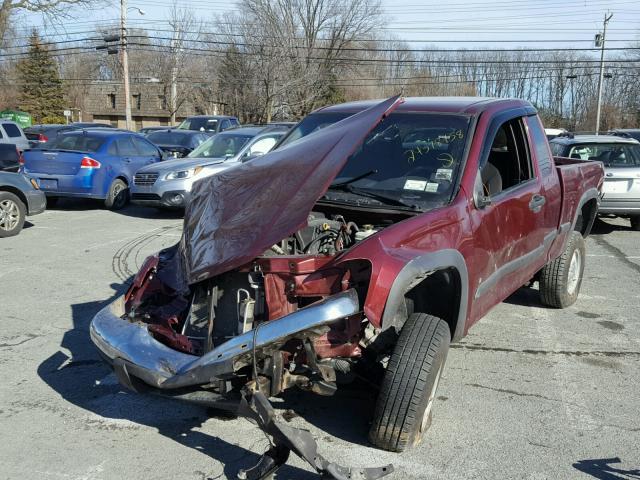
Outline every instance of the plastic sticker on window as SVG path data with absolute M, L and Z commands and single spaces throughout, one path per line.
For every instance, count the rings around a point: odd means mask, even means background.
M 440 180 L 444 180 L 451 181 L 452 177 L 452 169 L 440 168 L 436 170 L 435 179 Z
M 429 193 L 437 193 L 439 185 L 439 183 L 434 183 L 430 182 L 428 183 L 427 183 L 425 188 L 424 190 Z
M 427 186 L 427 181 L 419 180 L 415 180 L 407 179 L 405 183 L 403 188 L 406 190 L 417 190 L 424 191 L 426 186 Z

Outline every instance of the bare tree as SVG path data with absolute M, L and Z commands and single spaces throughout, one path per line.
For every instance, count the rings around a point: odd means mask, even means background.
M 2 47 L 8 28 L 10 28 L 10 20 L 12 15 L 21 11 L 34 12 L 38 12 L 46 15 L 52 18 L 56 16 L 63 16 L 68 17 L 68 8 L 72 6 L 89 6 L 93 4 L 99 3 L 104 0 L 0 0 L 0 48 Z

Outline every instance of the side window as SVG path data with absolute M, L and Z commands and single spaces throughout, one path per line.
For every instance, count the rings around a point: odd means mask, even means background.
M 550 174 L 552 170 L 552 162 L 550 149 L 548 145 L 548 141 L 539 119 L 537 116 L 529 116 L 527 119 L 527 124 L 529 128 L 530 138 L 535 151 L 541 176 L 546 176 Z
M 1 127 L 0 129 L 0 138 L 4 138 L 3 132 Z
M 239 124 L 238 120 L 235 118 L 231 118 L 230 121 L 233 126 L 238 126 Z
M 117 145 L 117 149 L 120 156 L 126 157 L 137 156 L 138 152 L 133 143 L 130 137 L 121 137 L 116 140 Z
M 108 147 L 107 153 L 112 156 L 119 156 L 119 152 L 117 147 L 117 143 L 116 141 L 112 141 L 110 145 Z
M 229 120 L 223 120 L 220 127 L 220 131 L 223 131 L 231 127 L 231 124 Z
M 564 147 L 561 143 L 550 142 L 550 147 L 552 152 L 554 156 L 563 156 Z
M 158 156 L 159 154 L 157 148 L 145 140 L 140 138 L 132 137 L 132 140 L 138 152 L 138 155 L 143 156 Z
M 499 128 L 492 142 L 487 161 L 481 172 L 481 177 L 486 196 L 494 196 L 503 191 L 510 189 L 528 181 L 534 177 L 530 156 L 527 146 L 526 135 L 522 119 L 518 118 L 504 123 Z
M 5 123 L 4 122 L 3 127 L 8 137 L 13 138 L 17 138 L 22 137 L 21 131 L 20 130 L 16 125 L 9 123 Z

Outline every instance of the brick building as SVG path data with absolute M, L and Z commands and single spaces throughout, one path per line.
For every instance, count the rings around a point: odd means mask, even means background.
M 110 124 L 120 128 L 125 128 L 124 86 L 120 83 L 114 82 L 95 82 L 89 86 L 87 95 L 84 100 L 84 107 L 82 111 L 74 111 L 74 120 L 91 121 Z M 161 83 L 153 83 L 137 83 L 131 84 L 131 104 L 132 116 L 135 130 L 145 127 L 169 125 L 170 115 L 168 108 L 169 96 L 169 87 Z M 222 105 L 215 102 L 210 102 L 209 112 L 189 102 L 183 102 L 176 115 L 177 124 L 187 116 L 199 114 L 220 114 Z

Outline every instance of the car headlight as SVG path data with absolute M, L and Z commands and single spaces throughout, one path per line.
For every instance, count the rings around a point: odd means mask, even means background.
M 199 166 L 194 168 L 183 170 L 179 170 L 168 173 L 165 177 L 166 180 L 181 179 L 187 179 L 198 174 L 202 170 L 203 166 Z

